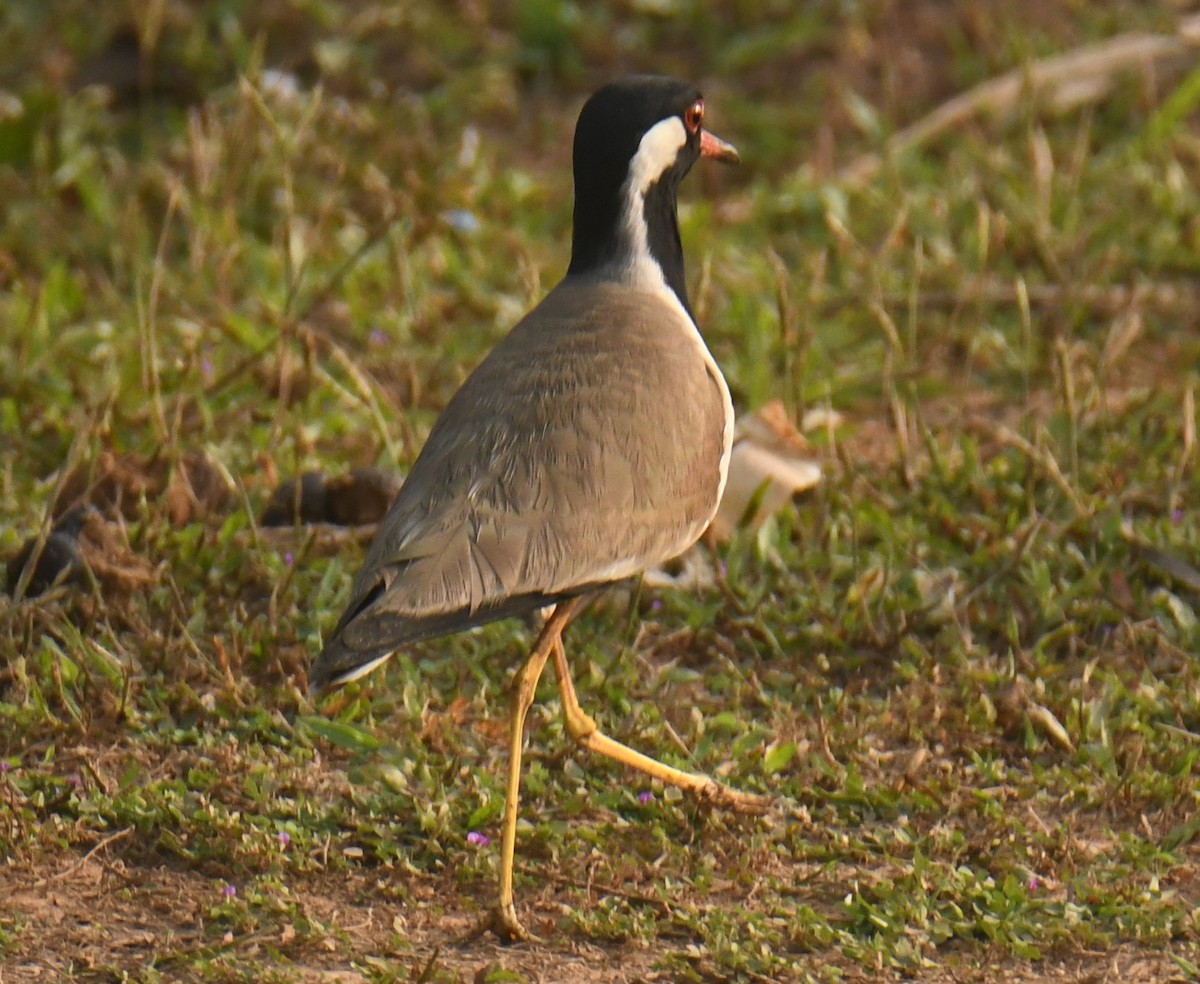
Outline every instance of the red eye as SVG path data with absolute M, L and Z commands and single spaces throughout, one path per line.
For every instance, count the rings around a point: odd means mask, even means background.
M 704 103 L 702 99 L 698 99 L 684 112 L 684 121 L 688 132 L 694 134 L 699 131 L 703 119 L 704 111 Z

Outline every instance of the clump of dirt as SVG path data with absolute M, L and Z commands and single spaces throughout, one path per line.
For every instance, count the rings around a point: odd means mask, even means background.
M 232 498 L 232 485 L 225 471 L 204 450 L 184 452 L 176 461 L 157 456 L 148 458 L 134 453 L 118 454 L 105 450 L 91 463 L 77 467 L 67 478 L 52 508 L 52 513 L 57 517 L 81 506 L 91 505 L 110 518 L 136 519 L 140 516 L 145 502 L 161 501 L 167 518 L 176 527 L 223 512 Z
M 129 548 L 116 525 L 110 522 L 92 505 L 77 506 L 58 518 L 44 539 L 39 536 L 31 537 L 8 564 L 6 589 L 15 599 L 23 574 L 32 563 L 32 568 L 27 577 L 22 597 L 35 597 L 58 585 L 85 584 L 89 570 L 106 593 L 126 595 L 152 582 L 155 577 L 155 566 Z
M 287 479 L 275 489 L 262 516 L 261 524 L 268 527 L 301 524 L 328 523 L 341 526 L 355 526 L 376 523 L 383 518 L 399 490 L 403 480 L 396 475 L 373 468 L 355 469 L 343 476 L 331 477 L 320 471 L 309 471 L 296 478 Z
M 24 574 L 26 583 L 21 597 L 34 597 L 59 584 L 78 583 L 83 577 L 84 566 L 78 545 L 79 532 L 85 519 L 85 507 L 72 510 L 61 517 L 48 533 L 39 547 L 39 537 L 35 536 L 26 541 L 7 565 L 6 592 L 16 599 Z M 26 568 L 32 567 L 27 575 Z

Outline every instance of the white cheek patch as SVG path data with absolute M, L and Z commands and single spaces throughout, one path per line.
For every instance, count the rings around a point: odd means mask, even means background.
M 627 239 L 626 279 L 631 283 L 648 289 L 663 290 L 674 296 L 664 279 L 661 267 L 649 250 L 644 205 L 645 196 L 648 190 L 675 162 L 680 149 L 686 144 L 687 134 L 680 118 L 672 116 L 657 123 L 644 134 L 630 163 L 628 176 L 622 189 L 624 225 Z
M 681 119 L 675 115 L 658 122 L 644 134 L 630 163 L 628 183 L 631 189 L 642 195 L 669 168 L 674 164 L 679 151 L 687 142 L 687 134 Z

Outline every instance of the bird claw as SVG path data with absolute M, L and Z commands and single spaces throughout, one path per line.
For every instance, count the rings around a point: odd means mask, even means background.
M 510 903 L 498 903 L 467 935 L 466 940 L 471 940 L 492 932 L 501 943 L 506 945 L 518 942 L 527 942 L 534 943 L 541 942 L 540 938 L 528 931 L 517 917 L 514 904 Z
M 757 815 L 763 815 L 769 813 L 775 805 L 775 797 L 744 792 L 725 785 L 715 780 L 710 780 L 711 784 L 700 792 L 700 798 L 710 804 L 731 810 L 738 813 Z

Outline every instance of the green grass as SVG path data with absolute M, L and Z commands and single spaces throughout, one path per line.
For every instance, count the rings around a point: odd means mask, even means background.
M 862 188 L 839 181 L 836 170 L 955 93 L 1025 61 L 1128 30 L 1170 28 L 1168 4 L 1078 5 L 1071 18 L 979 3 L 907 21 L 845 5 L 515 3 L 510 11 L 313 3 L 265 12 L 238 2 L 166 8 L 161 26 L 145 14 L 141 100 L 120 87 L 132 65 L 108 40 L 123 14 L 82 4 L 10 4 L 0 15 L 0 37 L 12 55 L 0 88 L 0 556 L 9 557 L 44 524 L 65 465 L 93 466 L 107 452 L 168 461 L 203 450 L 233 490 L 226 505 L 173 521 L 168 495 L 136 496 L 112 531 L 112 569 L 0 612 L 0 973 L 67 980 L 311 980 L 341 970 L 368 980 L 949 980 L 1085 980 L 1116 965 L 1129 980 L 1194 979 L 1200 958 L 1199 490 L 1195 447 L 1197 210 L 1194 76 L 1125 77 L 1103 102 L 1060 116 L 1023 105 L 1011 121 L 981 119 L 891 161 Z M 517 905 L 548 944 L 505 951 L 462 939 L 494 893 L 508 678 L 531 634 L 520 622 L 424 644 L 315 708 L 303 697 L 303 672 L 337 619 L 364 547 L 353 535 L 257 527 L 277 479 L 309 468 L 404 470 L 454 386 L 565 267 L 570 215 L 569 130 L 585 92 L 618 69 L 657 67 L 703 82 L 713 128 L 743 151 L 740 171 L 697 168 L 686 184 L 681 216 L 694 305 L 741 410 L 780 398 L 793 416 L 829 407 L 842 422 L 809 434 L 827 477 L 811 495 L 720 549 L 723 582 L 711 593 L 614 592 L 567 635 L 581 700 L 611 734 L 666 760 L 778 798 L 780 810 L 761 820 L 715 812 L 578 752 L 564 735 L 550 684 L 532 716 L 518 851 Z

